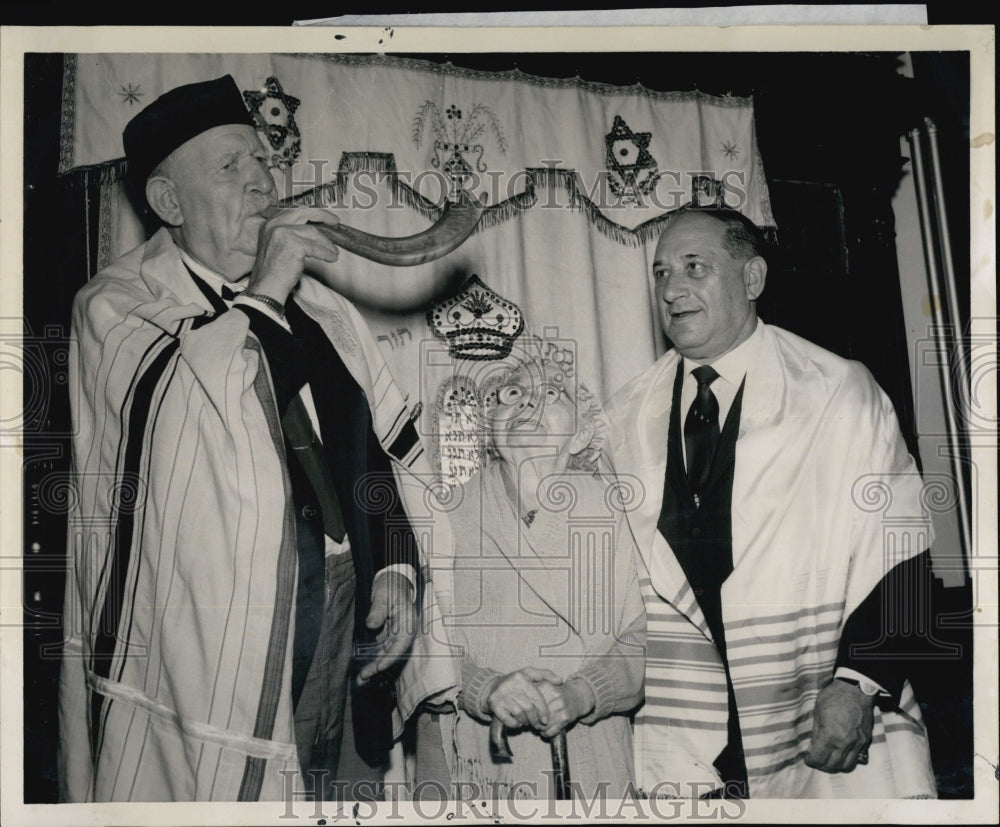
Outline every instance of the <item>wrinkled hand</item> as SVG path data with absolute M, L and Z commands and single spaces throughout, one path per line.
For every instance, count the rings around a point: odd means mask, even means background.
M 489 694 L 486 703 L 487 709 L 493 716 L 500 719 L 508 728 L 517 729 L 529 726 L 537 730 L 545 728 L 549 722 L 549 709 L 545 699 L 536 684 L 547 681 L 556 684 L 561 684 L 562 680 L 559 676 L 550 670 L 526 667 L 520 670 L 508 674 L 498 679 Z
M 593 710 L 596 703 L 592 690 L 586 682 L 578 679 L 571 679 L 563 684 L 554 684 L 544 680 L 536 684 L 546 702 L 549 710 L 549 724 L 539 732 L 544 738 L 551 738 Z
M 810 750 L 804 759 L 807 766 L 829 773 L 850 772 L 857 766 L 859 755 L 867 750 L 872 738 L 874 697 L 867 696 L 857 687 L 834 678 L 820 693 L 816 700 Z
M 366 626 L 370 629 L 381 629 L 377 639 L 381 651 L 377 657 L 361 669 L 358 675 L 358 684 L 364 684 L 378 673 L 389 668 L 403 657 L 416 635 L 418 624 L 417 611 L 413 601 L 414 587 L 406 577 L 397 571 L 391 571 L 377 577 L 373 588 L 371 609 L 366 619 Z
M 306 257 L 326 262 L 335 262 L 339 256 L 338 248 L 322 230 L 322 226 L 336 226 L 340 220 L 325 208 L 283 208 L 263 225 L 260 231 L 256 259 L 248 284 L 248 290 L 268 296 L 284 304 L 304 272 Z

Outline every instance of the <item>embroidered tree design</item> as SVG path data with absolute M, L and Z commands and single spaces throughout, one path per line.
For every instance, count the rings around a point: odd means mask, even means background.
M 419 108 L 413 122 L 411 137 L 417 147 L 421 146 L 426 126 L 429 122 L 435 137 L 433 146 L 434 152 L 431 163 L 434 168 L 440 168 L 452 181 L 455 187 L 464 189 L 473 172 L 484 173 L 488 168 L 483 159 L 484 147 L 480 140 L 488 130 L 501 154 L 506 155 L 508 143 L 500 121 L 489 107 L 480 103 L 474 104 L 467 114 L 452 103 L 443 114 L 437 102 L 426 100 Z

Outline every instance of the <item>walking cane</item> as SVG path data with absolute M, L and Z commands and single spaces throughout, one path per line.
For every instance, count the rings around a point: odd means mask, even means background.
M 550 743 L 556 800 L 571 800 L 572 796 L 570 781 L 566 734 L 563 729 Z M 505 726 L 499 718 L 493 718 L 490 728 L 490 748 L 493 759 L 499 763 L 506 763 L 512 761 L 513 756 L 509 743 Z
M 571 800 L 570 777 L 567 750 L 567 742 L 565 730 L 562 730 L 550 743 L 556 796 L 556 800 Z

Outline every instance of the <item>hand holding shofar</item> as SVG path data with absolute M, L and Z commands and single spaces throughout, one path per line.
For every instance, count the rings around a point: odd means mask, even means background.
M 374 262 L 395 267 L 412 267 L 436 260 L 455 250 L 470 236 L 478 224 L 484 205 L 463 189 L 457 203 L 447 203 L 437 221 L 422 232 L 403 237 L 384 237 L 363 231 L 342 223 L 334 225 L 317 225 L 332 242 L 341 248 Z M 311 259 L 307 271 L 346 297 L 388 310 L 410 309 L 427 303 L 447 285 L 435 283 L 450 278 L 448 273 L 427 276 L 434 283 L 420 284 L 393 282 L 390 291 L 378 290 L 381 286 L 353 283 L 344 277 L 342 267 Z M 268 211 L 268 218 L 295 207 L 276 205 Z

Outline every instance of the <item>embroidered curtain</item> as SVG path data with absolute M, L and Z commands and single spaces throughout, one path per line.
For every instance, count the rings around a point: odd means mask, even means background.
M 233 55 L 82 54 L 65 56 L 60 173 L 101 182 L 94 271 L 144 240 L 143 226 L 124 196 L 121 133 L 129 118 L 173 86 L 231 74 L 243 92 L 268 152 L 279 195 L 287 203 L 327 204 L 345 223 L 384 236 L 404 236 L 427 228 L 459 186 L 485 198 L 487 206 L 476 232 L 459 248 L 440 260 L 413 268 L 392 268 L 343 252 L 337 265 L 419 417 L 418 428 L 443 478 L 451 484 L 465 480 L 482 461 L 485 449 L 477 425 L 500 367 L 526 350 L 546 349 L 566 366 L 566 373 L 604 398 L 649 365 L 665 348 L 651 301 L 650 265 L 658 236 L 669 213 L 695 197 L 700 203 L 724 201 L 762 226 L 773 227 L 766 180 L 756 143 L 752 100 L 539 78 L 517 72 L 483 73 L 414 59 L 344 55 Z M 420 285 L 435 284 L 434 296 Z

